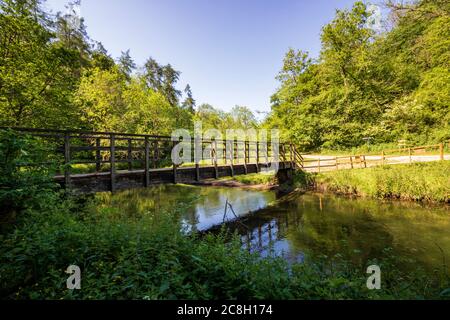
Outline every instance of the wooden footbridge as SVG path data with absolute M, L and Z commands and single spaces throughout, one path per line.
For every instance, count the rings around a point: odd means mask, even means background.
M 190 148 L 194 150 L 194 138 L 190 141 L 172 141 L 172 137 L 140 134 L 131 134 L 108 132 L 98 132 L 19 128 L 12 128 L 18 132 L 23 133 L 43 142 L 46 147 L 52 155 L 52 159 L 58 163 L 58 168 L 55 180 L 64 187 L 79 192 L 89 192 L 112 191 L 134 188 L 145 187 L 156 184 L 167 183 L 191 183 L 207 179 L 215 179 L 230 176 L 256 173 L 276 165 L 281 171 L 297 169 L 303 167 L 303 158 L 292 144 L 279 143 L 279 148 L 273 148 L 270 142 L 243 141 L 203 140 L 199 142 L 203 157 L 202 161 L 177 165 L 173 163 L 171 155 L 173 148 L 180 143 L 188 144 Z

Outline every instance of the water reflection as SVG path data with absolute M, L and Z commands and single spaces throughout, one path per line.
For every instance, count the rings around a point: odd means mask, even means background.
M 249 250 L 259 252 L 263 255 L 274 254 L 281 255 L 290 261 L 303 261 L 305 256 L 314 257 L 318 255 L 332 257 L 337 254 L 360 266 L 370 259 L 378 259 L 383 257 L 383 251 L 387 248 L 392 248 L 394 254 L 415 265 L 431 269 L 440 269 L 444 267 L 449 271 L 444 262 L 450 259 L 450 217 L 449 206 L 425 207 L 415 203 L 385 202 L 369 200 L 343 198 L 332 196 L 306 194 L 304 195 L 292 195 L 272 206 L 245 218 L 246 228 L 236 224 L 229 224 L 228 228 L 239 233 L 245 247 Z
M 270 191 L 264 191 L 244 190 L 235 188 L 217 187 L 203 187 L 183 185 L 161 185 L 143 189 L 134 189 L 121 192 L 112 195 L 109 193 L 101 193 L 96 195 L 96 202 L 99 208 L 103 207 L 112 208 L 130 217 L 137 217 L 146 214 L 170 210 L 177 207 L 182 199 L 184 203 L 188 199 L 192 200 L 193 204 L 182 212 L 182 223 L 189 231 L 201 231 L 222 223 L 223 221 L 225 205 L 227 200 L 232 204 L 233 208 L 238 216 L 242 216 L 263 209 L 276 200 L 276 196 L 274 192 Z M 228 221 L 235 217 L 229 212 L 226 220 Z

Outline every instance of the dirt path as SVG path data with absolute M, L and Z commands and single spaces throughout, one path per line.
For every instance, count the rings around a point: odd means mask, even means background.
M 350 158 L 348 157 L 325 155 L 304 155 L 303 158 L 310 161 L 305 162 L 305 167 L 318 167 L 320 158 L 321 171 L 330 171 L 338 169 L 351 169 Z M 411 160 L 409 156 L 390 156 L 385 159 L 384 164 L 403 164 L 425 162 L 440 161 L 440 155 L 411 155 Z M 382 161 L 381 155 L 379 156 L 376 155 L 372 156 L 365 156 L 367 167 L 372 167 L 380 165 Z M 353 168 L 364 168 L 365 166 L 364 162 L 353 158 Z M 305 170 L 309 172 L 317 172 L 318 168 L 306 168 Z M 445 155 L 444 160 L 450 160 L 450 155 Z M 336 162 L 335 157 L 337 157 L 337 169 L 336 166 Z M 316 160 L 318 161 L 311 161 Z

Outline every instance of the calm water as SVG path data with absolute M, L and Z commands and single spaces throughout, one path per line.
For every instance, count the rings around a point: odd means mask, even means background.
M 448 206 L 427 207 L 415 203 L 395 202 L 355 199 L 318 194 L 292 194 L 278 198 L 274 191 L 256 191 L 233 188 L 180 186 L 166 185 L 147 189 L 131 190 L 115 194 L 97 194 L 100 206 L 115 207 L 131 215 L 138 215 L 173 208 L 181 198 L 192 197 L 195 203 L 183 214 L 182 221 L 190 230 L 205 230 L 222 223 L 227 199 L 232 205 L 241 223 L 227 223 L 228 228 L 240 234 L 244 246 L 250 250 L 259 252 L 263 255 L 274 254 L 280 255 L 291 261 L 301 261 L 307 256 L 325 255 L 331 257 L 337 254 L 356 264 L 365 263 L 368 259 L 381 258 L 385 248 L 392 248 L 393 254 L 410 260 L 412 264 L 419 265 L 430 270 L 450 264 L 450 210 Z M 234 219 L 233 214 L 228 210 L 226 221 Z

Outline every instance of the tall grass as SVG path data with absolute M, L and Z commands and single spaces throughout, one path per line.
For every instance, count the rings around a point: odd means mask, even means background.
M 263 172 L 259 173 L 255 173 L 244 175 L 239 175 L 232 177 L 228 177 L 221 179 L 226 181 L 229 180 L 236 181 L 243 184 L 248 185 L 268 185 L 275 184 L 276 182 L 276 178 L 274 172 Z
M 450 161 L 441 161 L 439 162 L 419 163 L 403 165 L 382 166 L 365 169 L 361 169 L 334 171 L 318 174 L 315 177 L 316 184 L 321 188 L 335 192 L 347 194 L 352 194 L 377 198 L 394 198 L 421 201 L 421 200 L 441 202 L 450 202 Z

